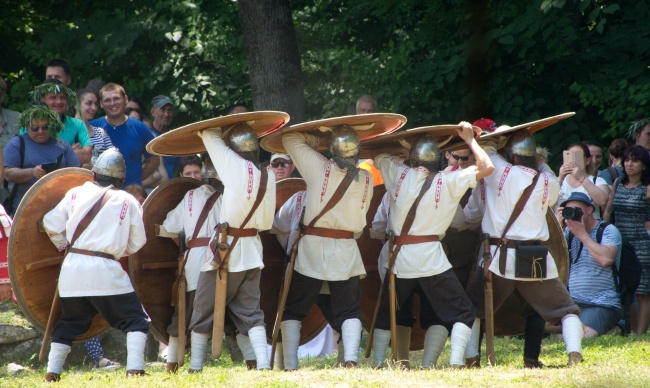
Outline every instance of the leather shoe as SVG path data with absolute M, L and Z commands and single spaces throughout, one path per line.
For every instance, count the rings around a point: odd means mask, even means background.
M 48 382 L 56 382 L 60 381 L 61 378 L 59 374 L 48 372 L 45 377 L 45 381 Z
M 530 358 L 526 357 L 524 357 L 524 367 L 530 369 L 542 369 L 545 365 L 537 359 Z
M 480 368 L 480 356 L 473 356 L 475 357 L 465 358 L 465 364 L 467 368 Z
M 354 361 L 346 361 L 343 363 L 343 367 L 346 368 L 356 368 L 358 365 L 358 363 Z
M 245 361 L 248 370 L 255 370 L 257 367 L 257 361 L 255 360 L 246 360 L 246 363 Z
M 583 358 L 580 352 L 570 352 L 568 355 L 568 361 L 567 365 L 571 366 L 576 365 L 582 362 L 583 362 Z
M 144 376 L 145 374 L 144 370 L 128 370 L 127 369 L 126 374 L 127 377 L 132 376 Z

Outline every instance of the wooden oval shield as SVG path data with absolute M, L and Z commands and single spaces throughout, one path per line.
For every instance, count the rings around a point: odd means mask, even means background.
M 261 274 L 260 288 L 261 292 L 261 307 L 264 312 L 268 343 L 271 344 L 272 335 L 284 273 L 287 262 L 286 255 L 276 236 L 264 230 L 260 235 L 262 242 L 265 267 Z M 309 313 L 302 322 L 300 344 L 307 343 L 319 334 L 323 330 L 327 323 L 325 319 L 317 305 L 313 305 Z M 299 191 L 306 190 L 306 183 L 301 178 L 288 178 L 276 182 L 276 212 L 292 196 Z
M 156 236 L 155 225 L 161 225 L 167 216 L 168 212 L 174 209 L 180 202 L 188 191 L 201 186 L 202 182 L 198 180 L 189 178 L 175 178 L 165 182 L 154 189 L 143 203 L 143 218 L 145 227 L 147 242 L 138 252 L 129 258 L 130 275 L 136 292 L 151 320 L 150 330 L 157 340 L 167 344 L 169 336 L 166 329 L 170 323 L 175 309 L 171 304 L 171 289 L 177 274 L 179 249 L 175 242 L 170 238 Z
M 59 252 L 39 225 L 44 215 L 56 206 L 64 197 L 68 190 L 93 180 L 93 174 L 90 170 L 79 168 L 63 168 L 48 174 L 37 181 L 27 192 L 20 203 L 15 214 L 8 249 L 8 263 L 12 287 L 19 305 L 26 318 L 37 330 L 44 332 L 46 327 L 56 288 L 62 262 L 64 258 L 63 252 Z M 91 327 L 87 332 L 75 339 L 79 341 L 93 338 L 109 327 L 106 321 L 98 314 L 93 320 Z M 56 314 L 60 316 L 60 309 Z

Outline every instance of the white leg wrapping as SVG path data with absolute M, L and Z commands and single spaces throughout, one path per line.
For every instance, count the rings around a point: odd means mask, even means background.
M 202 370 L 202 368 L 205 357 L 209 335 L 192 331 L 191 334 L 191 342 L 190 365 L 191 370 Z
M 63 344 L 51 342 L 50 347 L 50 351 L 48 357 L 48 361 L 47 372 L 55 373 L 56 374 L 61 375 L 63 368 L 64 363 L 68 354 L 72 351 L 70 346 Z
M 468 343 L 465 352 L 465 358 L 470 358 L 475 357 L 479 355 L 480 347 L 480 342 L 479 344 L 480 336 L 480 319 L 476 318 L 472 327 L 472 332 Z
M 256 360 L 257 358 L 249 337 L 240 333 L 236 335 L 237 343 L 243 355 L 245 360 L 248 361 Z
M 167 362 L 170 363 L 177 363 L 178 361 L 178 337 L 174 337 L 170 336 L 169 339 L 167 349 Z
M 566 349 L 567 354 L 571 352 L 575 352 L 582 353 L 581 348 L 581 341 L 584 335 L 584 331 L 582 323 L 577 315 L 573 314 L 567 314 L 562 320 L 562 332 L 565 343 Z
M 383 366 L 385 358 L 386 351 L 388 347 L 391 337 L 390 331 L 381 329 L 375 328 L 373 339 L 373 351 L 374 355 L 373 364 L 374 367 L 378 367 Z
M 355 318 L 356 319 L 348 319 L 343 322 L 342 327 L 342 334 L 344 345 L 344 358 L 346 362 L 351 361 L 358 362 L 358 353 L 361 337 L 361 332 L 362 328 L 361 321 Z
M 249 330 L 248 335 L 250 342 L 255 354 L 257 362 L 257 369 L 270 369 L 270 364 L 267 349 L 267 343 L 266 330 L 264 326 L 255 326 Z M 241 352 L 244 352 L 243 348 Z
M 343 340 L 341 337 L 337 344 L 337 363 L 342 364 L 345 362 L 344 357 L 344 345 Z
M 449 332 L 443 325 L 433 325 L 428 328 L 425 335 L 424 344 L 423 357 L 421 366 L 425 368 L 434 367 L 436 366 L 438 359 L 446 343 Z
M 144 352 L 146 344 L 147 334 L 140 332 L 130 332 L 126 334 L 127 354 L 127 359 L 126 370 L 144 370 L 144 366 L 145 362 L 144 357 Z
M 276 345 L 276 348 L 274 358 L 274 364 L 275 368 L 279 370 L 283 370 L 285 369 L 284 360 L 283 343 L 279 341 Z
M 300 336 L 301 322 L 296 320 L 287 320 L 281 322 L 283 352 L 284 354 L 284 362 L 285 370 L 296 370 L 298 367 L 298 351 Z
M 453 326 L 450 339 L 451 352 L 450 359 L 450 365 L 465 365 L 464 358 L 465 350 L 468 342 L 472 333 L 472 329 L 466 325 L 457 321 Z
M 406 326 L 402 326 L 398 325 L 396 328 L 397 332 L 397 359 L 400 361 L 409 361 L 410 357 L 410 348 L 411 332 L 411 328 Z

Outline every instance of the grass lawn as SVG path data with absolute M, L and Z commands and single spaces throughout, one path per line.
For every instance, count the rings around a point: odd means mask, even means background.
M 85 387 L 188 387 L 211 386 L 263 387 L 308 386 L 326 387 L 331 386 L 385 386 L 398 387 L 421 386 L 473 386 L 496 387 L 508 386 L 593 387 L 650 387 L 650 335 L 624 337 L 615 335 L 583 340 L 584 363 L 575 367 L 566 367 L 566 357 L 563 343 L 553 337 L 544 340 L 541 358 L 546 367 L 540 370 L 524 370 L 522 360 L 523 340 L 496 338 L 497 366 L 486 368 L 484 359 L 482 369 L 462 370 L 439 369 L 433 370 L 399 370 L 388 367 L 381 370 L 372 369 L 368 360 L 361 358 L 361 367 L 352 370 L 335 367 L 336 357 L 301 360 L 299 371 L 290 373 L 279 371 L 247 371 L 243 365 L 233 365 L 225 352 L 220 360 L 207 362 L 202 374 L 187 374 L 188 363 L 175 375 L 164 374 L 164 363 L 147 364 L 147 376 L 138 378 L 125 378 L 123 368 L 111 371 L 97 371 L 90 368 L 70 369 L 64 371 L 62 381 L 56 386 Z M 5 365 L 0 370 L 0 387 L 27 387 L 44 385 L 45 367 L 30 369 L 17 376 L 7 376 Z M 418 365 L 421 359 L 421 352 L 411 352 L 411 365 Z M 448 362 L 449 350 L 448 345 L 437 364 L 444 365 Z

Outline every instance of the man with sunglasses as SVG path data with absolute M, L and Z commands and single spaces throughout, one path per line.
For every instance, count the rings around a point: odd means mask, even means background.
M 19 126 L 27 128 L 27 132 L 11 139 L 5 148 L 3 157 L 5 169 L 5 179 L 15 184 L 10 195 L 12 199 L 12 207 L 5 210 L 13 215 L 25 193 L 35 182 L 49 172 L 65 167 L 79 167 L 80 163 L 71 146 L 59 138 L 59 132 L 63 125 L 58 114 L 46 106 L 37 104 L 26 109 L 19 118 Z
M 292 160 L 290 156 L 286 154 L 275 153 L 271 156 L 270 163 L 271 168 L 275 175 L 277 181 L 291 177 L 293 172 L 296 167 Z
M 475 159 L 471 150 L 465 149 L 466 150 L 450 151 L 446 152 L 446 157 L 449 162 L 449 166 L 444 171 L 454 171 L 458 169 L 464 169 L 470 166 L 475 165 Z

